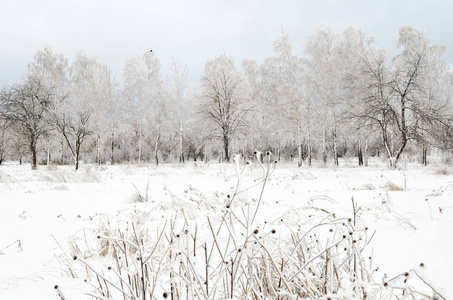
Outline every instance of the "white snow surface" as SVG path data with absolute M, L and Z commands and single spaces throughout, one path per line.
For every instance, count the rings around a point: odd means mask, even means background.
M 84 165 L 76 173 L 71 166 L 41 166 L 35 171 L 30 170 L 30 166 L 8 163 L 0 166 L 0 299 L 60 299 L 53 286 L 57 285 L 68 299 L 90 299 L 85 294 L 87 288 L 82 278 L 72 278 L 66 274 L 57 257 L 67 250 L 71 239 L 82 236 L 84 231 L 96 229 L 101 218 L 117 215 L 126 212 L 149 211 L 156 218 L 166 219 L 174 214 L 175 203 L 191 203 L 202 197 L 220 207 L 226 195 L 233 192 L 238 180 L 234 164 L 210 164 L 190 162 L 183 165 L 128 165 L 100 166 Z M 311 216 L 302 208 L 312 205 L 333 212 L 339 216 L 352 218 L 352 196 L 361 208 L 360 221 L 365 223 L 370 232 L 376 232 L 367 249 L 367 255 L 373 255 L 373 268 L 379 268 L 375 275 L 386 280 L 413 269 L 428 283 L 447 299 L 453 299 L 453 188 L 453 169 L 440 165 L 430 165 L 406 164 L 403 169 L 393 170 L 378 162 L 367 167 L 358 167 L 344 163 L 339 167 L 305 166 L 299 168 L 293 163 L 278 164 L 267 183 L 258 217 L 258 224 L 268 223 L 279 231 L 283 231 L 283 222 L 294 225 Z M 241 185 L 245 187 L 252 186 L 261 176 L 260 166 L 253 164 L 243 175 Z M 253 201 L 259 197 L 260 187 L 255 187 L 242 194 L 238 201 Z M 148 202 L 140 203 L 132 201 L 137 193 L 145 194 L 148 189 Z M 192 218 L 203 217 L 203 211 L 199 209 L 187 212 Z M 402 191 L 393 191 L 388 188 L 389 182 L 401 187 Z M 448 175 L 438 171 L 447 170 Z

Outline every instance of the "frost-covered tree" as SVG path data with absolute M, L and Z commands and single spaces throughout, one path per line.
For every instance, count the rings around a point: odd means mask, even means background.
M 65 74 L 67 66 L 67 60 L 61 55 L 57 55 L 48 47 L 35 54 L 34 61 L 29 64 L 29 70 L 24 82 L 2 90 L 1 95 L 1 113 L 6 120 L 12 123 L 19 136 L 27 140 L 31 154 L 32 165 L 32 169 L 37 169 L 37 161 L 38 141 L 44 136 L 48 135 L 51 130 L 51 122 L 49 118 L 49 111 L 55 103 L 66 97 L 67 93 L 65 89 Z
M 395 167 L 409 141 L 416 141 L 424 143 L 429 136 L 424 133 L 427 125 L 444 120 L 442 110 L 449 98 L 442 93 L 443 85 L 438 85 L 446 75 L 446 71 L 442 58 L 443 48 L 431 45 L 429 40 L 422 32 L 409 27 L 403 27 L 400 31 L 398 46 L 403 48 L 402 52 L 394 58 L 391 65 L 387 64 L 385 52 L 371 47 L 364 52 L 361 59 L 362 65 L 355 79 L 355 87 L 362 92 L 362 96 L 356 104 L 355 109 L 349 112 L 360 122 L 371 125 L 376 124 L 380 130 L 383 145 L 390 162 L 391 166 Z
M 343 130 L 348 132 L 349 141 L 356 141 L 357 148 L 356 152 L 358 159 L 360 165 L 367 165 L 368 153 L 368 147 L 369 141 L 376 127 L 373 122 L 365 122 L 354 117 L 363 95 L 363 90 L 357 87 L 357 83 L 362 81 L 362 77 L 361 68 L 363 68 L 363 62 L 369 47 L 371 47 L 373 40 L 372 38 L 367 38 L 364 33 L 360 28 L 356 29 L 349 27 L 337 38 L 336 51 L 337 60 L 341 67 L 339 74 L 339 78 L 341 87 L 340 100 L 340 108 L 341 120 L 343 124 Z
M 36 53 L 33 63 L 29 64 L 30 70 L 29 72 L 33 77 L 41 79 L 46 89 L 52 90 L 50 110 L 49 109 L 50 118 L 47 118 L 51 129 L 46 138 L 44 149 L 47 153 L 47 164 L 50 163 L 51 153 L 52 147 L 60 148 L 61 162 L 63 162 L 64 150 L 64 144 L 63 137 L 59 136 L 55 136 L 53 119 L 52 116 L 55 108 L 58 107 L 58 103 L 66 99 L 69 93 L 69 69 L 68 71 L 69 62 L 67 58 L 60 54 L 56 54 L 50 47 L 46 47 Z M 59 144 L 60 147 L 56 146 Z
M 234 138 L 245 137 L 249 131 L 249 123 L 246 116 L 251 112 L 252 108 L 251 102 L 249 96 L 249 87 L 245 76 L 238 71 L 235 65 L 234 59 L 224 54 L 206 63 L 205 72 L 201 85 L 202 91 L 202 103 L 199 107 L 202 118 L 207 121 L 207 126 L 210 130 L 209 135 L 210 138 L 220 140 L 223 144 L 224 158 L 228 163 L 230 159 L 229 149 Z
M 52 101 L 52 90 L 47 89 L 41 78 L 37 77 L 29 76 L 26 81 L 20 84 L 15 84 L 8 88 L 3 88 L 0 94 L 0 108 L 3 118 L 13 123 L 20 137 L 27 140 L 31 155 L 31 166 L 33 170 L 37 169 L 37 156 L 38 142 L 40 138 L 48 133 L 50 129 L 47 118 L 47 114 Z
M 272 121 L 274 125 L 272 130 L 276 132 L 277 144 L 277 155 L 280 157 L 281 144 L 283 137 L 293 133 L 296 137 L 298 153 L 298 165 L 301 166 L 303 157 L 302 150 L 302 133 L 304 125 L 304 104 L 308 100 L 304 90 L 303 79 L 303 72 L 301 59 L 292 54 L 292 48 L 288 41 L 289 38 L 286 32 L 282 31 L 280 38 L 274 42 L 274 47 L 273 54 L 265 60 L 262 70 L 262 84 L 264 103 L 266 117 Z
M 162 134 L 167 133 L 166 128 L 168 121 L 166 117 L 168 104 L 167 102 L 168 98 L 160 71 L 160 63 L 157 57 L 151 52 L 146 52 L 141 57 L 137 57 L 127 60 L 124 67 L 124 72 L 125 86 L 124 91 L 128 104 L 129 120 L 135 131 L 136 141 L 138 148 L 138 163 L 142 162 L 143 145 L 148 139 L 149 143 L 153 145 L 155 163 L 159 163 L 158 155 L 162 140 Z
M 0 165 L 2 164 L 7 154 L 11 149 L 13 145 L 12 142 L 13 137 L 12 134 L 12 129 L 11 122 L 4 118 L 0 115 Z
M 451 94 L 447 91 L 451 86 L 448 82 L 448 69 L 445 61 L 442 56 L 446 51 L 445 47 L 431 44 L 423 31 L 419 31 L 409 26 L 401 27 L 398 46 L 403 48 L 402 52 L 393 60 L 395 102 L 393 107 L 396 129 L 397 146 L 393 153 L 396 163 L 409 141 L 414 140 L 423 146 L 423 163 L 426 164 L 426 145 L 430 137 L 425 133 L 426 129 L 439 122 L 445 124 L 444 120 L 448 118 L 448 113 L 445 109 L 448 105 Z
M 178 121 L 179 133 L 179 162 L 184 164 L 184 153 L 183 149 L 184 139 L 184 118 L 185 112 L 183 112 L 184 90 L 185 92 L 187 73 L 187 66 L 182 67 L 181 64 L 173 59 L 171 65 L 172 74 L 170 78 L 170 81 L 172 93 L 173 96 L 176 101 L 178 115 L 177 117 Z
M 328 138 L 328 131 L 331 130 L 333 143 L 334 161 L 338 166 L 337 138 L 338 132 L 338 103 L 339 79 L 338 74 L 339 66 L 335 56 L 335 42 L 336 36 L 332 34 L 330 28 L 322 26 L 317 28 L 315 32 L 310 38 L 305 47 L 304 51 L 308 55 L 309 59 L 305 61 L 308 86 L 308 92 L 314 100 L 312 103 L 316 108 L 312 111 L 317 112 L 316 116 L 321 132 L 321 144 L 322 160 L 324 164 L 327 162 Z
M 97 104 L 104 95 L 105 91 L 101 83 L 106 75 L 106 66 L 98 62 L 96 58 L 92 58 L 82 53 L 78 53 L 76 59 L 70 67 L 69 82 L 70 80 L 70 91 L 67 97 L 55 105 L 53 112 L 53 121 L 55 125 L 55 129 L 63 136 L 74 160 L 75 168 L 77 171 L 79 167 L 81 147 L 88 137 L 95 133 L 98 125 L 95 117 L 99 112 Z

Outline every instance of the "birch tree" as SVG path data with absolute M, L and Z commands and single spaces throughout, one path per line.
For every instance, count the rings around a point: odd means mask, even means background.
M 314 99 L 314 104 L 318 107 L 314 111 L 318 112 L 318 118 L 321 129 L 321 144 L 322 160 L 324 164 L 327 162 L 327 136 L 330 123 L 332 126 L 332 132 L 334 148 L 334 158 L 335 164 L 338 164 L 337 149 L 336 150 L 337 132 L 336 93 L 335 87 L 337 86 L 335 74 L 335 66 L 333 54 L 334 50 L 334 37 L 329 28 L 321 26 L 316 31 L 305 46 L 305 52 L 310 58 L 305 62 L 308 68 L 307 73 L 310 84 L 310 93 Z M 331 123 L 329 120 L 329 114 L 332 118 Z
M 137 57 L 127 60 L 124 67 L 125 89 L 125 94 L 127 98 L 130 115 L 130 121 L 135 129 L 138 148 L 138 163 L 142 162 L 143 146 L 148 136 L 153 147 L 155 163 L 159 164 L 158 154 L 160 147 L 162 135 L 165 129 L 166 122 L 167 104 L 165 101 L 168 99 L 160 71 L 160 63 L 154 53 L 150 52 L 146 52 L 141 57 Z
M 68 97 L 58 103 L 54 110 L 53 117 L 56 130 L 61 133 L 65 140 L 73 158 L 76 171 L 79 167 L 81 148 L 89 136 L 93 135 L 96 131 L 95 113 L 100 113 L 96 104 L 100 99 L 104 92 L 101 85 L 102 79 L 105 73 L 105 66 L 98 62 L 96 58 L 92 58 L 82 53 L 78 53 L 76 59 L 70 69 L 70 92 Z
M 210 131 L 209 137 L 219 140 L 223 143 L 223 149 L 225 161 L 229 162 L 230 158 L 230 148 L 232 140 L 239 137 L 245 137 L 249 131 L 249 123 L 246 116 L 251 112 L 252 108 L 247 84 L 246 77 L 239 72 L 236 67 L 233 58 L 227 57 L 225 54 L 217 58 L 206 63 L 205 74 L 202 80 L 202 103 L 200 107 L 201 117 L 205 120 Z
M 184 137 L 184 129 L 183 106 L 183 98 L 186 85 L 187 71 L 187 66 L 182 67 L 180 63 L 175 61 L 173 57 L 171 66 L 172 74 L 170 78 L 172 88 L 173 96 L 176 100 L 177 104 L 179 125 L 179 162 L 184 164 L 184 153 L 183 149 Z
M 303 158 L 302 153 L 302 132 L 304 125 L 303 110 L 303 106 L 307 98 L 303 91 L 303 76 L 302 63 L 300 59 L 292 54 L 292 48 L 288 41 L 288 36 L 286 32 L 282 31 L 280 38 L 274 42 L 274 46 L 273 55 L 266 59 L 263 69 L 263 80 L 264 98 L 267 108 L 268 113 L 274 118 L 275 125 L 272 130 L 277 131 L 278 142 L 278 154 L 280 150 L 281 139 L 288 130 L 294 133 L 297 141 L 298 157 L 298 165 L 301 166 Z

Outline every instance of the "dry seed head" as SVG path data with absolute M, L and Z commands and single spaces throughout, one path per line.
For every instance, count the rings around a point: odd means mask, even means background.
M 54 289 L 58 289 L 58 285 L 56 285 L 55 284 Z
M 255 229 L 254 232 L 254 234 L 258 234 L 259 230 L 257 229 Z

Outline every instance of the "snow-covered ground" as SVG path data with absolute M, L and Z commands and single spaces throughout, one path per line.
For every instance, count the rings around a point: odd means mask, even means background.
M 86 285 L 81 278 L 73 278 L 67 275 L 67 269 L 58 258 L 73 245 L 74 240 L 83 237 L 85 231 L 96 230 L 103 219 L 127 213 L 152 212 L 153 218 L 166 219 L 173 215 L 177 205 L 184 205 L 190 220 L 203 215 L 199 200 L 221 207 L 227 195 L 233 193 L 237 182 L 235 165 L 192 163 L 184 165 L 133 165 L 97 166 L 85 165 L 76 173 L 71 166 L 43 166 L 32 172 L 29 165 L 5 164 L 0 166 L 0 299 L 60 299 L 53 286 L 58 285 L 68 299 L 89 299 Z M 292 163 L 278 164 L 265 187 L 262 206 L 257 217 L 257 224 L 270 224 L 280 232 L 285 225 L 295 225 L 312 217 L 309 207 L 317 207 L 347 218 L 352 218 L 352 198 L 358 204 L 360 221 L 367 226 L 370 233 L 375 233 L 366 250 L 366 256 L 372 256 L 372 268 L 377 269 L 375 276 L 388 280 L 399 274 L 413 270 L 446 299 L 453 299 L 453 182 L 453 169 L 439 165 L 422 166 L 408 163 L 403 169 L 391 170 L 381 163 L 372 164 L 368 167 L 345 166 L 337 167 L 298 167 Z M 237 201 L 253 201 L 259 198 L 260 186 L 254 186 L 261 175 L 260 167 L 254 164 L 244 172 L 241 187 L 253 187 L 240 194 Z M 148 198 L 146 203 L 135 201 L 139 194 Z

